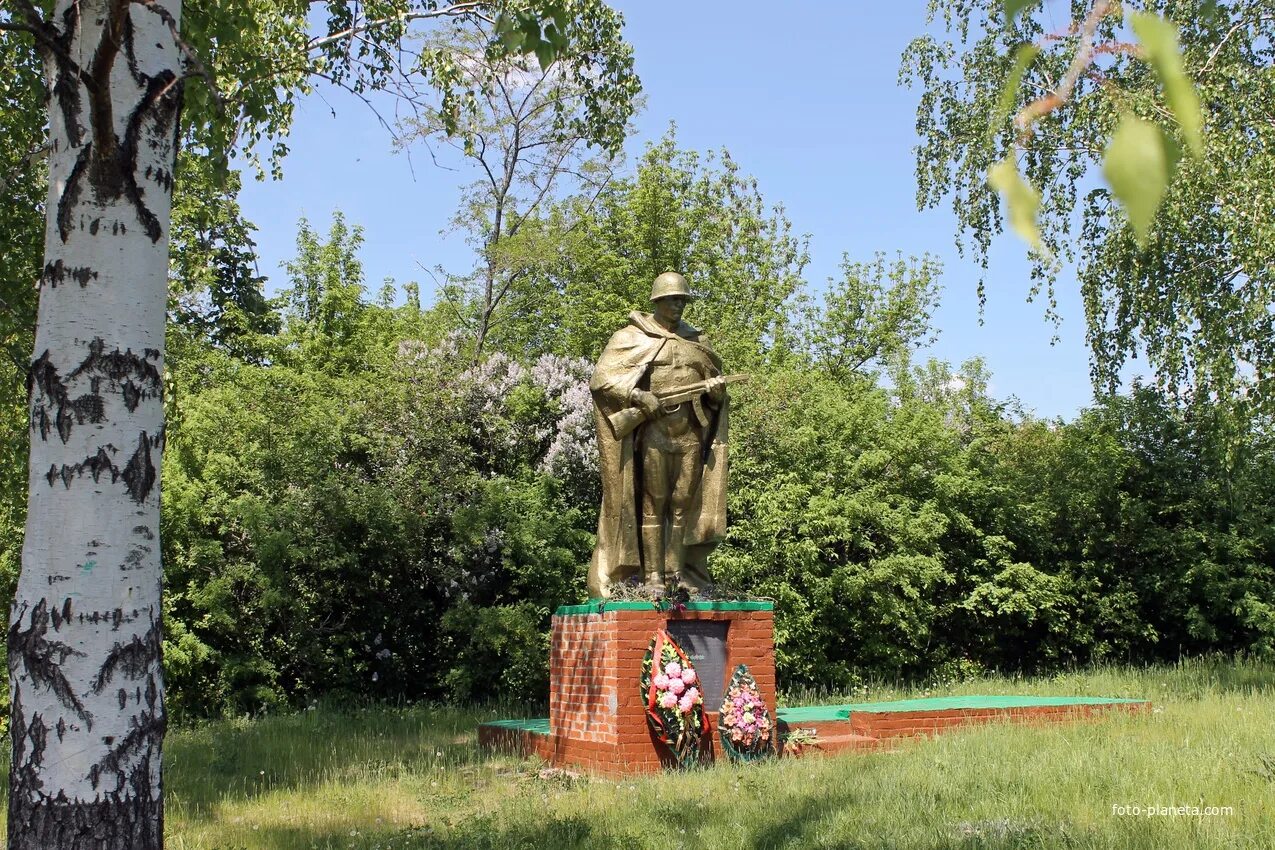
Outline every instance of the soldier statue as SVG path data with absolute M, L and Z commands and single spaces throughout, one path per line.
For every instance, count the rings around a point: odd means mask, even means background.
M 614 585 L 637 579 L 656 594 L 662 594 L 677 584 L 694 593 L 711 583 L 707 568 L 708 553 L 723 539 L 726 527 L 727 444 L 728 410 L 726 384 L 748 376 L 723 374 L 722 361 L 697 330 L 680 319 L 692 293 L 684 276 L 675 271 L 656 277 L 651 294 L 653 313 L 631 312 L 628 325 L 613 334 L 599 357 L 590 384 L 597 428 L 603 495 L 596 543 L 588 576 L 590 598 L 608 598 Z

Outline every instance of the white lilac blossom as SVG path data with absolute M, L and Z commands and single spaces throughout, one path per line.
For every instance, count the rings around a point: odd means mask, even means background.
M 442 398 L 427 411 L 419 409 L 417 416 L 449 414 L 461 417 L 475 432 L 474 445 L 493 471 L 503 466 L 503 458 L 531 451 L 530 460 L 538 471 L 569 481 L 593 480 L 597 473 L 592 402 L 588 384 L 593 364 L 587 359 L 543 354 L 529 367 L 498 351 L 477 364 L 459 368 L 462 355 L 457 339 L 449 338 L 433 348 L 417 342 L 404 342 L 399 345 L 399 361 L 408 369 L 408 380 L 423 371 L 442 377 L 441 385 L 450 398 Z M 524 409 L 514 410 L 510 402 L 528 389 L 538 391 L 543 400 L 543 410 L 532 416 Z

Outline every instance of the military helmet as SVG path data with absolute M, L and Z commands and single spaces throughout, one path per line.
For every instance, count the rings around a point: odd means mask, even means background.
M 689 286 L 684 276 L 677 272 L 669 271 L 658 276 L 653 284 L 650 300 L 655 301 L 668 296 L 680 295 L 689 299 L 691 295 Z

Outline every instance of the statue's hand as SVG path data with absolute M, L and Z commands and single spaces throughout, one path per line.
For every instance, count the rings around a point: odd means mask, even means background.
M 723 400 L 725 393 L 726 381 L 724 377 L 719 376 L 709 379 L 707 388 L 707 392 L 711 400 L 715 403 L 719 403 Z
M 640 389 L 634 389 L 630 394 L 630 402 L 635 406 L 641 409 L 648 418 L 654 418 L 660 413 L 661 407 L 660 401 L 656 395 L 648 391 Z

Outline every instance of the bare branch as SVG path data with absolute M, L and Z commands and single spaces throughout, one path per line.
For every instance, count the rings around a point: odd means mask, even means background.
M 418 261 L 417 263 L 418 267 L 425 271 L 434 280 L 435 286 L 437 291 L 441 292 L 449 307 L 451 307 L 456 319 L 460 324 L 468 329 L 472 329 L 472 323 L 465 317 L 456 303 L 453 297 L 449 286 L 440 283 L 435 272 Z
M 575 144 L 563 146 L 557 159 L 552 166 L 547 169 L 548 177 L 545 181 L 543 186 L 539 187 L 539 191 L 535 199 L 521 215 L 511 215 L 512 220 L 507 230 L 510 236 L 516 235 L 521 226 L 533 213 L 548 194 L 555 181 L 555 177 L 561 170 L 562 164 L 570 153 Z
M 369 108 L 378 121 L 389 133 L 394 143 L 399 144 L 404 142 L 372 102 L 365 94 L 329 75 L 315 71 L 311 71 L 312 75 L 326 81 L 332 85 L 357 97 Z M 335 111 L 329 104 L 329 108 L 335 116 Z
M 318 50 L 328 45 L 356 35 L 396 24 L 407 24 L 417 20 L 433 18 L 452 18 L 470 16 L 490 22 L 488 18 L 481 14 L 481 10 L 491 4 L 475 0 L 475 2 L 462 2 L 440 9 L 411 11 L 388 17 L 368 21 L 339 32 L 311 39 L 306 46 L 307 51 Z
M 34 26 L 30 24 L 5 21 L 0 21 L 0 31 L 4 31 L 25 32 L 34 35 L 38 42 L 46 37 L 42 27 Z
M 1251 22 L 1241 21 L 1232 26 L 1211 52 L 1207 60 L 1201 69 L 1201 74 L 1208 72 L 1212 67 L 1221 50 L 1235 33 L 1247 24 L 1256 25 L 1265 22 L 1275 21 L 1275 17 L 1269 16 L 1260 16 Z
M 1059 108 L 1069 101 L 1077 82 L 1091 63 L 1100 45 L 1095 42 L 1098 27 L 1102 20 L 1119 10 L 1118 2 L 1113 9 L 1112 0 L 1096 0 L 1080 28 L 1080 42 L 1069 66 L 1055 90 L 1024 107 L 1014 118 L 1014 125 L 1018 129 L 1019 141 L 1023 142 L 1030 136 L 1032 125 L 1041 118 Z

